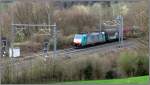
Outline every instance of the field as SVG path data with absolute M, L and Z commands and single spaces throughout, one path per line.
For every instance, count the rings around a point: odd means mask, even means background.
M 135 77 L 122 79 L 118 79 L 104 80 L 91 80 L 81 81 L 69 82 L 61 83 L 65 85 L 68 84 L 68 85 L 70 84 L 81 85 L 79 84 L 83 85 L 85 84 L 85 85 L 89 84 L 89 85 L 93 84 L 91 85 L 96 84 L 140 84 L 145 85 L 143 84 L 148 85 L 149 77 L 147 76 L 142 76 L 140 77 Z

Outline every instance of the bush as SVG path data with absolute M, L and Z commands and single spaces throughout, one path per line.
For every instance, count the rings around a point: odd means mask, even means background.
M 88 64 L 84 70 L 85 79 L 84 77 L 84 79 L 88 80 L 92 79 L 92 75 L 93 69 L 91 65 L 92 64 Z
M 121 72 L 126 74 L 123 76 L 135 76 L 144 75 L 148 74 L 148 57 L 144 55 L 144 56 L 139 54 L 135 51 L 132 51 L 128 50 L 130 51 L 125 51 L 121 53 L 119 58 L 118 61 L 118 69 L 121 71 L 123 71 Z
M 115 55 L 116 54 L 104 56 L 96 54 L 94 55 L 85 55 L 75 56 L 71 58 L 67 59 L 61 58 L 49 59 L 45 62 L 42 58 L 36 58 L 35 62 L 30 65 L 32 67 L 27 67 L 31 69 L 28 69 L 24 68 L 19 72 L 19 76 L 18 74 L 14 74 L 12 72 L 10 67 L 7 67 L 7 71 L 4 71 L 8 74 L 13 74 L 13 79 L 9 76 L 7 75 L 3 76 L 3 82 L 1 83 L 42 83 L 48 81 L 54 82 L 79 80 L 100 79 L 106 79 L 119 78 L 123 76 L 133 76 L 144 75 L 148 74 L 148 65 L 149 65 L 148 61 L 148 57 L 142 54 L 137 53 L 136 51 L 125 50 L 119 54 L 121 55 L 117 57 L 113 55 Z
M 113 79 L 118 77 L 118 74 L 116 70 L 115 69 L 111 69 L 106 73 L 105 78 L 108 79 Z
M 137 53 L 132 51 L 131 52 L 129 51 L 125 52 L 127 51 L 121 53 L 119 58 L 118 61 L 118 68 L 125 72 L 125 75 L 130 76 L 134 76 L 137 68 L 137 62 L 138 60 Z
M 59 49 L 63 49 L 68 48 L 72 46 L 73 38 L 75 36 L 72 35 L 68 36 L 64 36 L 61 34 L 59 34 L 57 38 L 57 48 Z M 50 43 L 50 49 L 53 50 L 54 43 L 53 40 L 53 38 Z
M 148 75 L 149 71 L 149 60 L 148 56 L 147 56 L 143 54 L 144 55 L 139 54 L 138 57 L 137 68 L 136 75 L 142 76 L 147 75 Z

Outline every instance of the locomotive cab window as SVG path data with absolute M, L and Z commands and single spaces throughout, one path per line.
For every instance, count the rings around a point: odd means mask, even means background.
M 82 37 L 82 35 L 75 35 L 75 39 L 81 39 Z

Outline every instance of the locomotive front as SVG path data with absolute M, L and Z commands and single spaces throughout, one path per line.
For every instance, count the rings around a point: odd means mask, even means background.
M 73 46 L 78 47 L 80 47 L 82 43 L 82 34 L 75 34 L 73 42 Z

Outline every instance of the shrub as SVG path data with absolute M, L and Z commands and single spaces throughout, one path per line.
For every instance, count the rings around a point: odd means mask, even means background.
M 57 38 L 57 48 L 59 49 L 63 49 L 71 47 L 73 39 L 73 35 L 68 36 L 64 36 L 61 34 L 59 34 Z M 53 40 L 53 38 L 50 43 L 50 49 L 53 50 L 54 43 Z
M 121 53 L 119 58 L 118 61 L 118 67 L 120 71 L 121 69 L 122 73 L 125 73 L 125 76 L 135 76 L 144 75 L 148 74 L 148 64 L 149 66 L 148 61 L 148 56 L 142 54 L 136 53 L 138 52 L 127 50 L 129 51 L 125 51 Z
M 133 76 L 144 75 L 148 74 L 148 57 L 142 54 L 138 54 L 137 52 L 128 50 L 125 50 L 119 54 L 121 55 L 117 57 L 113 55 L 113 56 L 108 55 L 103 57 L 103 56 L 97 54 L 89 55 L 85 55 L 75 56 L 71 58 L 67 59 L 61 58 L 49 59 L 45 62 L 42 58 L 36 58 L 35 62 L 30 65 L 32 67 L 27 67 L 31 69 L 29 69 L 23 68 L 19 74 L 20 75 L 13 74 L 13 73 L 9 67 L 7 71 L 5 71 L 6 73 L 15 75 L 14 76 L 13 79 L 9 76 L 4 76 L 3 79 L 3 83 L 42 83 L 48 81 L 54 82 L 61 81 L 80 80 L 99 79 L 110 79 L 118 77 L 127 76 Z
M 110 79 L 117 78 L 118 74 L 116 70 L 112 69 L 113 70 L 109 70 L 106 74 L 105 77 L 106 79 Z
M 147 75 L 148 75 L 149 71 L 148 67 L 149 69 L 149 60 L 148 56 L 139 54 L 138 57 L 137 68 L 136 75 L 142 76 Z
M 118 68 L 125 72 L 125 75 L 130 76 L 134 76 L 137 68 L 137 62 L 138 60 L 137 53 L 133 51 L 126 51 L 121 53 L 119 58 L 118 61 Z
M 88 80 L 92 79 L 92 75 L 93 69 L 91 65 L 92 64 L 88 64 L 84 70 L 85 79 L 84 77 L 84 79 Z

